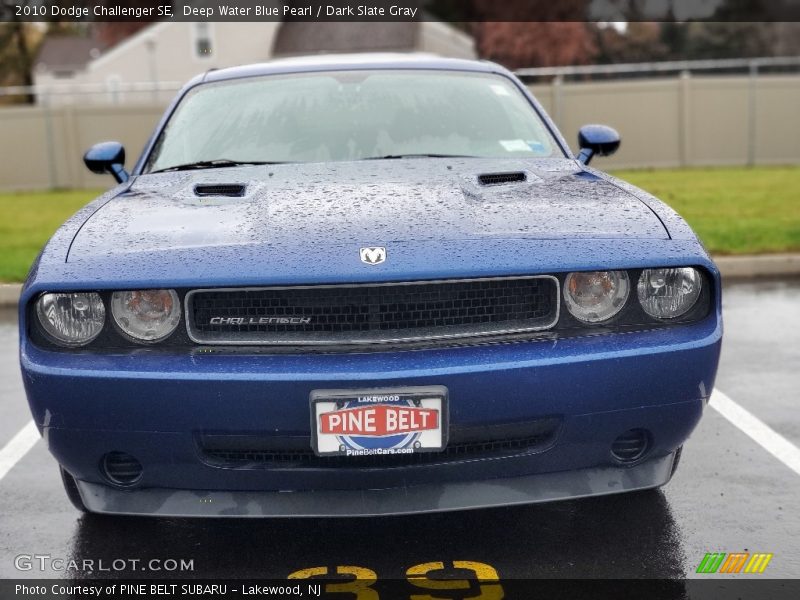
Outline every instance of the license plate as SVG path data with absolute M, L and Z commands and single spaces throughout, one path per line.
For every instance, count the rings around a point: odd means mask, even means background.
M 335 390 L 315 390 L 311 392 L 312 448 L 318 456 L 357 456 L 405 454 L 440 451 L 446 446 L 448 421 L 447 404 L 447 388 L 440 386 L 423 387 Z

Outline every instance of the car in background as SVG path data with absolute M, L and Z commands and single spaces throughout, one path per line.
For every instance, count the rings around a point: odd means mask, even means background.
M 300 58 L 212 71 L 194 78 L 178 93 L 129 174 L 120 143 L 99 143 L 84 156 L 91 171 L 112 174 L 119 184 L 82 209 L 54 234 L 31 269 L 20 300 L 20 358 L 25 388 L 35 421 L 59 465 L 67 494 L 77 508 L 95 513 L 194 516 L 315 516 L 403 514 L 531 503 L 657 488 L 667 483 L 714 387 L 722 334 L 719 272 L 692 230 L 673 210 L 649 194 L 587 165 L 594 155 L 611 155 L 621 143 L 615 130 L 594 124 L 581 129 L 577 157 L 529 90 L 507 70 L 493 63 L 401 55 Z

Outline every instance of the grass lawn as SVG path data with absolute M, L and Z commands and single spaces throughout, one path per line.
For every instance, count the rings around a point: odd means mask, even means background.
M 0 282 L 16 282 L 23 281 L 31 264 L 44 244 L 54 232 L 66 219 L 99 194 L 97 191 L 81 190 L 79 191 L 62 191 L 22 193 L 0 193 Z
M 793 251 L 800 251 L 800 167 L 758 167 L 754 168 L 721 168 L 621 171 L 615 175 L 651 193 L 671 206 L 686 219 L 713 254 L 748 254 Z
M 731 254 L 800 251 L 800 167 L 759 167 L 755 168 L 724 168 L 620 171 L 616 175 L 650 192 L 668 203 L 687 219 L 713 254 Z M 0 194 L 0 282 L 22 281 L 31 263 L 44 243 L 60 224 L 100 192 L 83 190 Z

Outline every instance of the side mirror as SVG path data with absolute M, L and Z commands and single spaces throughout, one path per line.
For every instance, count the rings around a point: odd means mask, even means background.
M 578 134 L 578 140 L 580 151 L 578 158 L 582 163 L 588 165 L 593 156 L 596 154 L 600 156 L 609 156 L 616 152 L 620 145 L 621 140 L 617 131 L 610 127 L 603 125 L 593 125 L 595 124 L 581 127 Z
M 92 172 L 98 174 L 110 173 L 118 183 L 126 182 L 129 178 L 128 172 L 124 169 L 125 155 L 124 147 L 118 142 L 111 141 L 96 144 L 89 149 L 85 154 L 83 158 L 86 167 Z

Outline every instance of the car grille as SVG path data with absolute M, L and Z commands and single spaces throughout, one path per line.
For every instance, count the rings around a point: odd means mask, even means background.
M 527 422 L 480 427 L 460 428 L 452 425 L 450 429 L 450 441 L 443 451 L 393 455 L 345 456 L 318 456 L 312 451 L 310 438 L 306 436 L 294 437 L 209 434 L 198 435 L 197 440 L 204 461 L 215 466 L 225 468 L 381 468 L 437 464 L 467 460 L 513 456 L 543 451 L 550 447 L 555 439 L 561 422 L 559 418 L 551 417 Z
M 551 276 L 378 284 L 195 290 L 188 293 L 186 299 L 187 324 L 190 337 L 197 343 L 208 344 L 321 345 L 392 343 L 428 341 L 448 342 L 479 336 L 515 334 L 548 329 L 558 320 L 558 280 Z

